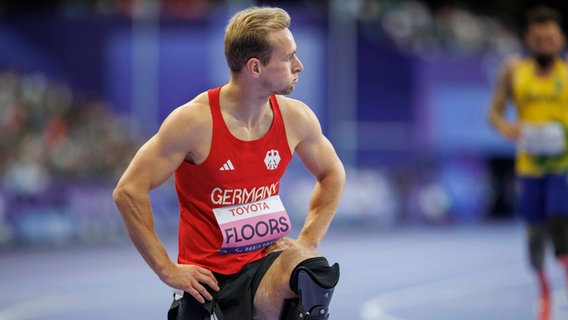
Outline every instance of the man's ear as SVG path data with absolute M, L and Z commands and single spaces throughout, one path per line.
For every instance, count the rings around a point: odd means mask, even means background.
M 250 74 L 254 77 L 259 77 L 262 71 L 262 65 L 259 59 L 257 58 L 250 58 L 247 62 L 246 64 L 246 68 Z

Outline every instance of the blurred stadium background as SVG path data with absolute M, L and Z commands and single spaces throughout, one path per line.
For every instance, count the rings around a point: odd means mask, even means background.
M 491 129 L 485 119 L 492 87 L 501 64 L 508 55 L 523 51 L 519 38 L 526 9 L 542 2 L 523 0 L 465 1 L 439 0 L 320 0 L 316 1 L 170 0 L 0 1 L 0 269 L 14 253 L 79 247 L 94 248 L 129 243 L 111 196 L 112 189 L 139 145 L 156 131 L 161 121 L 175 108 L 201 92 L 226 82 L 229 75 L 223 53 L 223 29 L 228 18 L 238 9 L 254 4 L 280 5 L 290 12 L 299 55 L 305 67 L 293 97 L 304 100 L 316 113 L 348 169 L 348 186 L 332 229 L 348 233 L 362 229 L 367 234 L 380 234 L 402 229 L 432 229 L 442 232 L 465 226 L 510 225 L 518 236 L 518 250 L 522 250 L 522 233 L 513 214 L 513 147 Z M 313 183 L 296 159 L 284 179 L 281 191 L 296 222 L 301 223 Z M 178 213 L 176 196 L 171 181 L 152 193 L 157 229 L 161 236 L 175 242 Z M 549 5 L 567 13 L 568 2 L 548 1 Z

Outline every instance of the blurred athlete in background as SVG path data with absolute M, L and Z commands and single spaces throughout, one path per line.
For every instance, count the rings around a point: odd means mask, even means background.
M 565 40 L 558 12 L 546 7 L 537 7 L 529 12 L 524 38 L 528 56 L 510 58 L 504 66 L 495 89 L 489 115 L 490 122 L 501 135 L 517 145 L 516 170 L 518 187 L 517 208 L 518 213 L 527 226 L 528 246 L 531 266 L 537 276 L 540 290 L 539 309 L 539 319 L 550 319 L 550 287 L 544 268 L 545 254 L 548 240 L 552 241 L 557 260 L 564 269 L 568 270 L 568 154 L 566 146 L 566 139 L 568 124 L 568 67 L 563 52 Z M 516 120 L 508 120 L 505 116 L 505 109 L 510 101 L 516 108 Z

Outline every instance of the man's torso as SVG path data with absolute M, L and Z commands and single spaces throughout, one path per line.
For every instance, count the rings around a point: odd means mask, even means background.
M 522 59 L 515 67 L 513 72 L 512 85 L 513 96 L 519 119 L 525 127 L 530 126 L 538 128 L 551 123 L 562 128 L 564 136 L 566 135 L 568 124 L 568 68 L 563 60 L 557 59 L 550 73 L 544 76 L 538 76 L 536 72 L 536 63 L 531 59 Z M 517 155 L 516 167 L 518 174 L 526 176 L 540 176 L 544 174 L 563 172 L 568 168 L 568 153 L 564 151 L 555 155 L 537 155 L 528 153 L 519 148 Z
M 219 253 L 226 234 L 221 230 L 212 209 L 241 204 L 256 203 L 279 193 L 279 182 L 293 154 L 289 144 L 280 107 L 275 97 L 271 97 L 272 121 L 264 136 L 251 141 L 241 140 L 233 134 L 224 119 L 219 104 L 219 89 L 208 92 L 211 106 L 212 127 L 209 150 L 203 148 L 201 152 L 208 151 L 207 155 L 193 154 L 200 161 L 195 163 L 185 162 L 175 171 L 176 185 L 180 206 L 179 262 L 198 265 L 222 274 L 236 273 L 245 264 L 263 257 L 263 250 L 246 253 L 224 254 Z M 240 230 L 230 231 L 233 241 Z

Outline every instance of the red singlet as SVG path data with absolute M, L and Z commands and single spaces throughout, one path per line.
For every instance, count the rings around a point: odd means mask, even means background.
M 202 164 L 196 165 L 184 161 L 175 172 L 175 183 L 180 205 L 179 245 L 178 262 L 184 264 L 194 264 L 222 274 L 231 274 L 239 272 L 245 264 L 259 259 L 265 256 L 264 250 L 239 254 L 219 254 L 223 238 L 212 209 L 227 206 L 258 201 L 277 194 L 279 190 L 279 182 L 292 158 L 292 154 L 287 139 L 285 127 L 277 100 L 275 96 L 269 97 L 274 116 L 271 127 L 265 136 L 255 141 L 243 141 L 232 135 L 225 123 L 220 109 L 219 98 L 221 87 L 208 91 L 213 126 L 212 143 L 208 157 Z

